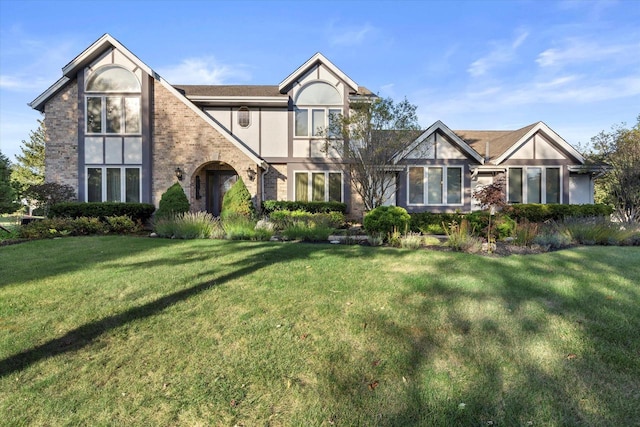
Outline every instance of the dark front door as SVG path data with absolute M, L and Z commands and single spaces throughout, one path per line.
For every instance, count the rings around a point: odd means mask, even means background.
M 207 211 L 215 216 L 219 216 L 222 206 L 222 202 L 225 194 L 237 180 L 237 174 L 233 171 L 223 171 L 207 171 L 206 200 Z

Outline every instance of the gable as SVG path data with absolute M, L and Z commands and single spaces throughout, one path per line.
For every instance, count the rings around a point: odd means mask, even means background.
M 320 53 L 317 53 L 279 84 L 279 89 L 281 93 L 285 93 L 292 89 L 296 85 L 299 87 L 307 83 L 312 80 L 322 80 L 336 84 L 340 82 L 345 85 L 346 92 L 358 93 L 358 84 L 350 78 L 343 72 Z

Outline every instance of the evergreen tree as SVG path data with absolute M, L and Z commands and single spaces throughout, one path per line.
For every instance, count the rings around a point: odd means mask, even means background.
M 21 155 L 16 156 L 17 162 L 13 167 L 11 178 L 17 185 L 19 196 L 24 197 L 26 192 L 30 186 L 44 183 L 45 165 L 45 144 L 46 132 L 43 120 L 38 120 L 39 125 L 36 131 L 31 131 L 29 141 L 22 140 Z
M 11 164 L 8 158 L 0 152 L 0 213 L 14 213 L 20 205 L 16 203 L 16 195 L 10 181 L 11 169 Z

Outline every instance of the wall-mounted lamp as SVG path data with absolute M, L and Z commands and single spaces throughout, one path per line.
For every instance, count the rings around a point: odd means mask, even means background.
M 181 181 L 183 178 L 183 172 L 180 167 L 176 167 L 175 171 L 175 175 L 177 179 Z
M 247 175 L 250 181 L 254 181 L 256 177 L 256 173 L 253 169 L 249 167 L 246 172 L 247 172 Z

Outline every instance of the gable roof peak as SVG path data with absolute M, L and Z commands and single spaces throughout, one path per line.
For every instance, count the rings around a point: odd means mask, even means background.
M 338 76 L 342 80 L 356 93 L 358 90 L 358 84 L 347 75 L 321 53 L 317 52 L 280 83 L 278 86 L 281 93 L 288 91 L 291 86 L 303 75 L 317 64 L 320 63 L 327 67 L 332 72 Z

